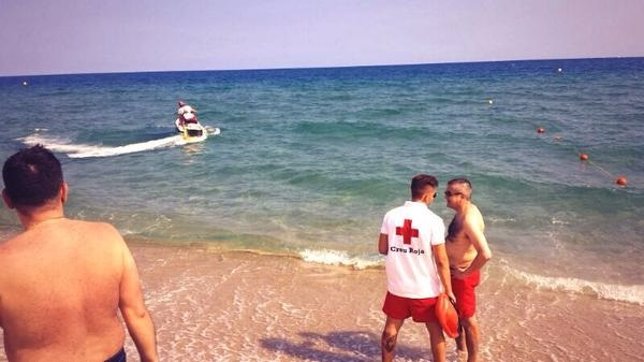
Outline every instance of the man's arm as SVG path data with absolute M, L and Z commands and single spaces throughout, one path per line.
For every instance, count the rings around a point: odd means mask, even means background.
M 156 332 L 150 315 L 145 306 L 139 277 L 135 262 L 130 251 L 123 241 L 123 254 L 124 268 L 120 286 L 120 291 L 119 308 L 131 336 L 139 353 L 142 362 L 154 361 L 155 362 L 159 360 L 157 351 L 156 340 Z
M 449 262 L 446 250 L 445 244 L 432 245 L 432 250 L 437 268 L 438 275 L 442 283 L 444 292 L 448 295 L 453 302 L 455 299 L 452 289 L 450 273 Z
M 381 233 L 379 237 L 378 247 L 379 251 L 380 254 L 387 255 L 388 253 L 388 236 L 387 234 L 383 234 Z
M 470 218 L 466 218 L 464 225 L 464 231 L 470 241 L 477 252 L 477 255 L 468 268 L 458 274 L 463 276 L 467 276 L 476 271 L 480 270 L 492 257 L 492 253 L 490 249 L 486 238 L 484 234 L 484 228 L 482 220 L 478 222 L 474 222 Z

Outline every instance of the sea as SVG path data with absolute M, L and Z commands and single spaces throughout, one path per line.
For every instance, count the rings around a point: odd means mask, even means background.
M 0 135 L 0 157 L 2 161 L 21 148 L 42 143 L 60 158 L 71 193 L 65 210 L 68 217 L 112 222 L 127 239 L 143 243 L 245 251 L 294 257 L 312 265 L 337 264 L 356 271 L 382 267 L 383 261 L 376 248 L 383 213 L 409 199 L 409 179 L 420 172 L 436 176 L 440 182 L 438 195 L 430 208 L 448 224 L 455 212 L 445 206 L 444 189 L 451 177 L 468 177 L 473 185 L 473 201 L 483 213 L 495 276 L 523 290 L 598 301 L 630 310 L 637 323 L 644 321 L 644 58 L 606 58 L 299 69 L 84 74 L 0 77 L 0 109 L 6 128 Z M 201 143 L 183 144 L 173 125 L 179 99 L 195 107 L 203 125 L 222 130 Z M 16 216 L 5 207 L 0 212 L 0 239 L 20 231 Z

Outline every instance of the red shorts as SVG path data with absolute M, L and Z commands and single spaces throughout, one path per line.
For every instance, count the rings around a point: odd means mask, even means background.
M 415 299 L 400 297 L 388 292 L 387 293 L 382 310 L 388 316 L 395 319 L 403 320 L 411 316 L 415 322 L 421 322 L 425 323 L 430 322 L 436 322 L 435 308 L 437 297 L 431 298 Z
M 451 278 L 452 289 L 456 299 L 456 307 L 460 318 L 468 318 L 474 315 L 476 308 L 476 304 L 475 287 L 479 285 L 480 279 L 480 271 L 476 271 L 464 279 Z

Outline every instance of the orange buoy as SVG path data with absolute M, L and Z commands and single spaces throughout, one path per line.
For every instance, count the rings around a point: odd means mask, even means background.
M 628 181 L 626 177 L 625 176 L 621 176 L 616 179 L 615 183 L 620 186 L 626 186 L 628 183 Z
M 545 129 L 543 127 L 539 127 L 538 129 L 537 127 L 537 133 L 541 134 L 544 133 L 545 133 Z
M 579 156 L 580 160 L 585 161 L 589 159 L 589 158 L 588 154 L 584 153 L 581 153 Z
M 459 321 L 457 312 L 454 306 L 449 299 L 446 293 L 442 293 L 438 296 L 436 304 L 435 309 L 436 316 L 442 328 L 447 335 L 451 338 L 456 338 L 459 334 Z

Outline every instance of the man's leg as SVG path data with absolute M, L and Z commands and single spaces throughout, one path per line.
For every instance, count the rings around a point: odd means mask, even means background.
M 459 326 L 458 331 L 459 335 L 456 337 L 455 342 L 456 340 L 457 350 L 460 352 L 466 352 L 466 346 L 464 333 L 464 329 L 462 323 L 463 322 L 459 322 Z
M 480 270 L 464 279 L 452 278 L 452 285 L 453 291 L 456 297 L 456 306 L 459 313 L 459 335 L 456 339 L 456 343 L 458 352 L 463 352 L 467 350 L 468 356 L 468 361 L 476 361 L 478 349 L 478 325 L 474 317 L 476 306 L 476 300 L 475 287 L 480 283 Z
M 446 358 L 445 345 L 445 340 L 441 326 L 438 322 L 427 322 L 426 327 L 429 333 L 430 339 L 431 348 L 434 362 L 444 362 Z
M 464 318 L 462 321 L 464 332 L 464 338 L 466 343 L 468 355 L 468 362 L 477 362 L 479 339 L 479 331 L 478 324 L 474 316 L 468 318 Z
M 393 361 L 397 339 L 398 333 L 405 320 L 395 319 L 388 316 L 385 325 L 382 335 L 381 340 L 381 353 L 383 362 L 389 362 Z

